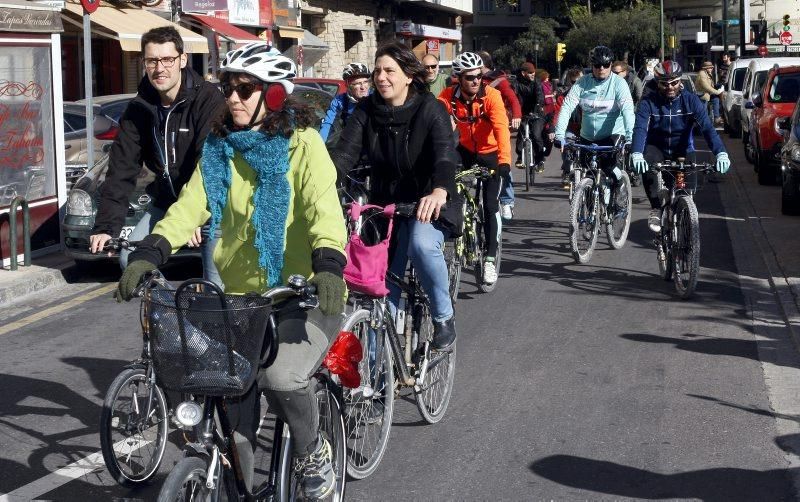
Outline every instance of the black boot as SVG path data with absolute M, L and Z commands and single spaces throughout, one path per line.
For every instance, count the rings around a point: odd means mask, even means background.
M 436 350 L 444 351 L 450 349 L 456 341 L 456 330 L 453 316 L 449 320 L 441 322 L 433 321 L 434 329 L 432 347 Z

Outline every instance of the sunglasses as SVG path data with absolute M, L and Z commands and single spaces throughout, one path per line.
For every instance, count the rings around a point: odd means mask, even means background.
M 679 85 L 680 83 L 680 79 L 679 79 L 667 82 L 660 81 L 658 82 L 658 86 L 663 88 L 670 87 L 675 87 Z
M 434 69 L 438 67 L 438 65 L 424 65 L 425 68 L 430 70 Z
M 603 68 L 605 69 L 610 67 L 611 65 L 611 63 L 606 63 L 608 64 L 594 64 L 593 67 L 597 69 Z
M 619 75 L 621 73 L 625 73 L 625 70 L 621 70 L 617 71 L 612 70 L 613 73 Z
M 482 78 L 482 75 L 478 74 L 479 75 L 463 75 L 460 77 L 469 82 L 473 82 L 474 81 Z
M 231 97 L 234 91 L 235 91 L 241 100 L 248 100 L 256 90 L 260 91 L 263 90 L 263 84 L 259 83 L 242 82 L 237 85 L 232 85 L 228 82 L 222 84 L 222 90 L 226 99 Z

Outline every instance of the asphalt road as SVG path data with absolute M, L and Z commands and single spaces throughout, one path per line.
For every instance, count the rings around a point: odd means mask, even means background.
M 347 485 L 351 500 L 609 500 L 632 499 L 795 500 L 800 413 L 796 406 L 800 358 L 770 288 L 769 276 L 748 225 L 747 208 L 740 202 L 753 176 L 730 176 L 705 185 L 695 198 L 701 213 L 702 273 L 694 300 L 677 301 L 672 284 L 659 280 L 652 239 L 646 226 L 647 205 L 641 188 L 635 189 L 633 222 L 627 245 L 615 252 L 601 238 L 591 264 L 575 265 L 568 250 L 567 194 L 560 186 L 555 155 L 531 192 L 518 192 L 515 218 L 504 227 L 504 255 L 498 288 L 491 294 L 479 294 L 467 273 L 456 308 L 459 333 L 456 387 L 445 419 L 437 425 L 424 425 L 412 402 L 397 401 L 389 449 L 373 477 Z M 74 285 L 48 294 L 1 316 L 0 322 L 22 321 L 20 328 L 0 336 L 0 386 L 0 493 L 10 493 L 8 500 L 154 500 L 163 477 L 179 456 L 172 446 L 153 486 L 129 490 L 115 485 L 103 468 L 97 431 L 102 399 L 112 379 L 139 351 L 138 304 L 115 304 L 108 293 L 82 302 L 82 297 L 113 280 L 112 273 L 95 284 Z M 72 307 L 26 324 L 28 314 L 58 305 L 75 298 Z M 749 172 L 736 142 L 728 141 L 736 169 Z

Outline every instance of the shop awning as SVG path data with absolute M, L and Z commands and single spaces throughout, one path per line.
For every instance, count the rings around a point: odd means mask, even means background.
M 278 26 L 279 35 L 283 38 L 287 38 L 302 39 L 304 35 L 305 30 L 302 28 L 290 26 Z
M 111 38 L 118 39 L 123 51 L 138 52 L 142 49 L 140 42 L 142 34 L 155 27 L 170 25 L 174 26 L 180 33 L 184 43 L 184 52 L 189 53 L 209 53 L 208 42 L 206 38 L 183 27 L 177 25 L 143 9 L 124 9 L 102 4 L 90 17 L 92 23 L 112 32 Z M 65 6 L 65 10 L 82 18 L 83 10 L 81 5 L 70 0 Z
M 210 29 L 219 35 L 236 44 L 245 44 L 254 41 L 260 41 L 259 37 L 233 25 L 222 19 L 210 16 L 195 14 L 183 14 L 181 19 L 184 21 L 191 20 L 196 21 L 205 27 Z

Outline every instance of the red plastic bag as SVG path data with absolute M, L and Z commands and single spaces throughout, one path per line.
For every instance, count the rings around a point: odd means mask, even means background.
M 328 368 L 330 372 L 338 376 L 343 386 L 351 388 L 357 388 L 360 384 L 360 375 L 358 369 L 358 364 L 361 360 L 363 356 L 361 344 L 357 337 L 350 331 L 340 331 L 337 337 L 323 361 L 324 366 Z

